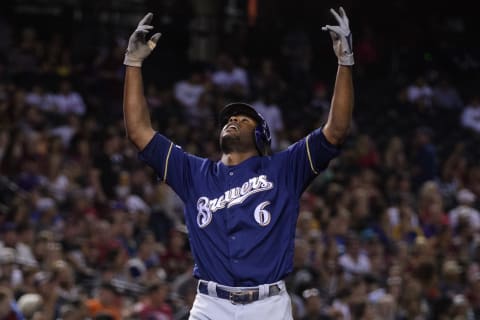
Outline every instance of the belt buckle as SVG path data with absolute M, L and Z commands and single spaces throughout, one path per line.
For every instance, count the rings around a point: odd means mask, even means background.
M 247 304 L 251 302 L 253 302 L 253 291 L 246 291 L 244 292 L 241 291 L 237 292 L 229 292 L 229 300 L 232 304 L 236 305 L 239 304 L 243 304 L 241 305 Z M 241 301 L 235 300 L 235 298 L 240 298 L 243 300 Z M 247 297 L 247 299 L 244 299 L 244 297 Z

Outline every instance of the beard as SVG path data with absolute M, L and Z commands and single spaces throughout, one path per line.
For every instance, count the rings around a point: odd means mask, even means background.
M 222 153 L 227 154 L 232 153 L 232 152 L 237 150 L 240 145 L 240 140 L 239 136 L 229 135 L 225 135 L 220 138 L 220 148 L 222 152 Z

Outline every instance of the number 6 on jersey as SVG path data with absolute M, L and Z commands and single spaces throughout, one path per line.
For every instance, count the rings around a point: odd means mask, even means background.
M 269 211 L 265 210 L 264 208 L 270 204 L 270 201 L 267 201 L 260 203 L 255 209 L 254 213 L 254 217 L 258 224 L 262 226 L 266 226 L 270 223 L 271 219 L 271 215 Z

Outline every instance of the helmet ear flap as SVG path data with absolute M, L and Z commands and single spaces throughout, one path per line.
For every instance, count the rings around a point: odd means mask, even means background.
M 270 131 L 268 126 L 266 122 L 262 116 L 262 121 L 256 126 L 255 131 L 255 141 L 257 149 L 262 156 L 271 154 L 271 140 Z

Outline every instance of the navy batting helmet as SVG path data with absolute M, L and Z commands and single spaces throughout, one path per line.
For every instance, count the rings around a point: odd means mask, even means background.
M 261 114 L 254 109 L 251 105 L 245 103 L 239 102 L 235 102 L 226 105 L 220 112 L 220 123 L 222 127 L 226 124 L 231 116 L 242 114 L 250 117 L 254 119 L 257 123 L 254 134 L 255 139 L 256 147 L 260 155 L 267 155 L 271 153 L 271 140 L 270 131 L 267 123 Z

